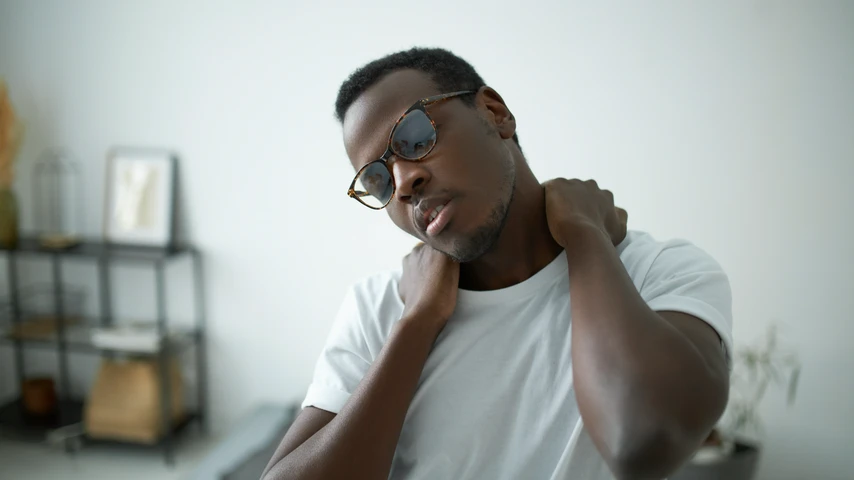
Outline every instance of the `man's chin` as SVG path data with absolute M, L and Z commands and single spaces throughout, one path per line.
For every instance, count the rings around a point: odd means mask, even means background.
M 456 262 L 461 263 L 473 260 L 472 253 L 465 248 L 459 248 L 466 242 L 456 238 L 451 238 L 433 239 L 416 237 L 426 245 L 437 251 L 442 253 L 449 257 Z
M 424 244 L 428 246 L 441 253 L 442 253 L 455 260 L 457 260 L 453 248 L 449 246 L 446 242 L 438 242 L 434 240 L 430 240 L 420 239 Z
M 441 250 L 457 262 L 460 263 L 467 263 L 475 261 L 490 251 L 494 245 L 494 241 L 489 241 L 489 239 L 473 238 L 468 238 L 461 241 L 455 242 L 452 248 L 445 250 Z
M 442 251 L 459 263 L 468 263 L 476 260 L 493 250 L 503 230 L 505 221 L 505 215 L 501 215 L 504 212 L 494 211 L 491 219 L 468 234 L 457 236 L 453 239 L 451 247 Z
M 448 256 L 458 263 L 468 263 L 476 260 L 493 249 L 503 229 L 505 217 L 495 210 L 491 217 L 472 230 L 464 233 L 456 230 L 447 229 L 439 234 L 436 238 L 421 239 L 427 245 Z

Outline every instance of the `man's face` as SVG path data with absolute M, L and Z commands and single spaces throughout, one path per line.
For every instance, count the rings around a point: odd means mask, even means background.
M 464 104 L 458 98 L 426 107 L 437 126 L 437 143 L 429 155 L 418 161 L 401 160 L 394 156 L 389 159 L 396 186 L 395 195 L 385 210 L 398 227 L 436 249 L 461 262 L 472 261 L 488 251 L 500 235 L 515 186 L 515 163 L 507 142 L 507 125 L 499 132 L 495 124 L 502 121 L 501 105 L 496 113 L 490 105 L 496 104 L 494 98 L 484 99 L 482 91 L 477 94 L 476 109 Z M 426 74 L 412 70 L 402 70 L 388 75 L 361 95 L 347 111 L 343 124 L 345 149 L 356 171 L 366 164 L 379 158 L 386 149 L 390 132 L 397 119 L 414 103 L 421 98 L 447 92 L 439 92 Z M 432 215 L 441 206 L 438 216 Z

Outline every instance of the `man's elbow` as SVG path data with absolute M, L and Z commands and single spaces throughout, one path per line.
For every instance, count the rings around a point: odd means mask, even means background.
M 695 441 L 687 439 L 694 436 L 663 428 L 657 428 L 638 435 L 634 435 L 614 447 L 610 457 L 605 459 L 617 480 L 660 480 L 669 476 L 685 463 L 700 445 L 702 439 Z
M 610 455 L 606 456 L 606 460 L 617 479 L 662 479 L 671 475 L 685 463 L 696 452 L 720 418 L 725 407 L 728 395 L 728 384 L 721 382 L 718 387 L 707 393 L 704 398 L 705 402 L 695 402 L 692 409 L 679 409 L 677 405 L 661 405 L 655 410 L 639 411 L 633 408 L 626 411 L 622 422 L 618 422 L 620 433 L 608 441 Z

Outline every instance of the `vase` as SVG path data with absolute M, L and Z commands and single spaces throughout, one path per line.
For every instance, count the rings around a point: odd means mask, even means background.
M 51 415 L 56 413 L 58 404 L 54 381 L 50 378 L 43 378 L 31 378 L 24 381 L 21 387 L 21 393 L 22 403 L 25 413 L 32 416 L 43 417 Z
M 732 480 L 750 480 L 754 478 L 759 461 L 760 449 L 758 445 L 745 441 L 737 441 L 734 445 L 734 449 L 725 456 L 717 461 L 699 464 L 688 463 L 675 473 L 668 477 L 669 480 L 717 480 L 721 479 Z
M 7 187 L 0 187 L 0 248 L 13 248 L 17 246 L 18 240 L 18 206 L 17 199 L 11 188 Z

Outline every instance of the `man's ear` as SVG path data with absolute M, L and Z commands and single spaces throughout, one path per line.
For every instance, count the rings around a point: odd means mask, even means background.
M 484 86 L 479 89 L 477 96 L 477 101 L 484 110 L 487 116 L 487 120 L 492 124 L 499 134 L 502 139 L 508 139 L 512 138 L 516 131 L 516 123 L 515 118 L 508 108 L 500 94 L 490 87 Z

